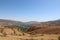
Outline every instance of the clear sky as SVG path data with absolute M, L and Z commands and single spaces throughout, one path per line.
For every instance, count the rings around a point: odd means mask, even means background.
M 60 0 L 0 0 L 0 19 L 6 19 L 17 20 L 25 22 L 26 21 L 41 21 L 39 22 L 44 21 L 55 20 L 60 19 Z

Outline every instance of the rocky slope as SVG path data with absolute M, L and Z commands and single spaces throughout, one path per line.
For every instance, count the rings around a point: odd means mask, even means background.
M 29 29 L 29 33 L 32 34 L 60 34 L 60 20 L 57 20 L 53 21 L 43 22 L 39 24 L 33 24 L 31 28 Z

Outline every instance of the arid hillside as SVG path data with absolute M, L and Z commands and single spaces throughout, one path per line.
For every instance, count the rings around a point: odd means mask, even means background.
M 45 22 L 35 22 L 33 21 L 24 23 L 22 22 L 9 20 L 2 20 L 1 18 L 0 23 L 0 40 L 58 40 L 60 37 L 60 20 L 51 21 Z
M 0 26 L 2 26 L 0 28 L 1 33 L 2 31 L 5 31 L 6 32 L 6 31 L 8 32 L 11 31 L 12 33 L 9 34 L 14 34 L 17 35 L 18 34 L 21 35 L 19 34 L 21 32 L 23 33 L 25 31 L 26 33 L 29 33 L 29 34 L 60 34 L 60 20 L 55 20 L 55 21 L 47 21 L 47 22 L 35 22 L 36 21 L 26 22 L 27 23 L 19 22 L 19 21 L 12 21 L 12 20 L 3 20 L 3 19 L 0 19 Z M 6 30 L 9 30 L 9 31 Z M 28 25 L 30 25 L 28 26 Z M 1 30 L 3 30 L 1 31 Z M 2 28 L 1 28 L 2 27 Z M 23 32 L 22 31 L 23 31 Z M 4 32 L 3 33 L 4 33 Z
M 43 22 L 39 24 L 32 24 L 32 26 L 29 30 L 29 33 L 32 34 L 60 34 L 60 20 L 57 20 L 53 21 Z
M 50 26 L 48 27 L 35 27 L 30 29 L 29 32 L 31 34 L 60 34 L 60 26 Z
M 6 36 L 10 35 L 21 36 L 26 36 L 24 35 L 28 36 L 30 35 L 24 32 L 23 33 L 21 29 L 20 31 L 20 28 L 13 26 L 15 27 L 11 26 L 12 27 L 8 26 L 4 26 L 0 25 L 0 36 Z

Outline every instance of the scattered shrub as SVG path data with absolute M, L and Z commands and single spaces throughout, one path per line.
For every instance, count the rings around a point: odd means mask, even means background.
M 60 40 L 60 36 L 59 35 L 58 40 Z
M 27 32 L 31 26 L 29 25 L 21 25 L 17 27 L 24 32 Z

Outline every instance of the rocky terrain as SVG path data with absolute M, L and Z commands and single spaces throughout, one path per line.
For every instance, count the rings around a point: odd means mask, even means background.
M 33 21 L 24 23 L 25 22 L 16 21 L 8 20 L 0 19 L 0 40 L 58 40 L 58 39 L 60 36 L 60 20 L 51 21 L 45 22 L 37 22 Z

